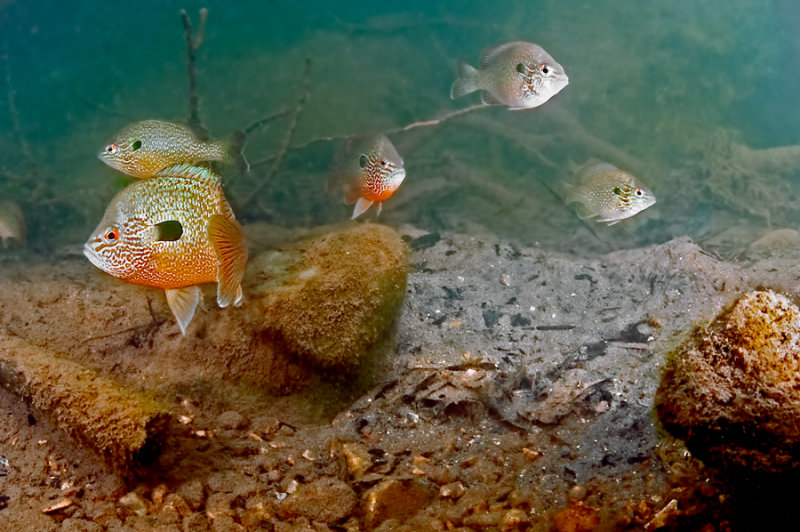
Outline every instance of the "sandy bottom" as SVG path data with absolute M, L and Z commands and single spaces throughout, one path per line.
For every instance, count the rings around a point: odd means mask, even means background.
M 56 427 L 48 413 L 35 411 L 16 395 L 0 389 L 0 530 L 518 530 L 602 530 L 654 528 L 721 530 L 789 518 L 790 477 L 736 477 L 708 468 L 659 428 L 652 406 L 667 353 L 690 327 L 709 319 L 741 293 L 762 285 L 798 299 L 799 262 L 784 251 L 734 263 L 717 259 L 684 237 L 646 248 L 578 259 L 533 247 L 521 248 L 496 239 L 444 233 L 408 235 L 411 255 L 406 299 L 390 336 L 358 375 L 314 371 L 296 363 L 300 392 L 254 385 L 235 373 L 197 371 L 201 361 L 218 355 L 222 329 L 236 328 L 237 312 L 209 310 L 201 334 L 181 339 L 159 292 L 133 287 L 98 273 L 81 257 L 62 257 L 58 264 L 10 252 L 2 257 L 0 311 L 3 331 L 59 353 L 80 344 L 85 365 L 139 389 L 152 389 L 172 409 L 176 422 L 165 437 L 155 462 L 124 474 Z

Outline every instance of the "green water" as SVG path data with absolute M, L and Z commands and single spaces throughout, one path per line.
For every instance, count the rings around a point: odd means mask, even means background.
M 390 136 L 406 160 L 407 178 L 400 190 L 385 205 L 380 220 L 391 225 L 409 223 L 424 229 L 496 234 L 519 243 L 568 248 L 577 252 L 642 246 L 685 234 L 702 241 L 726 229 L 747 230 L 797 226 L 800 157 L 788 158 L 766 172 L 731 158 L 731 145 L 759 149 L 800 144 L 798 93 L 800 7 L 790 0 L 612 1 L 567 0 L 496 2 L 183 2 L 143 0 L 137 3 L 0 1 L 0 42 L 7 56 L 0 69 L 0 196 L 16 199 L 27 213 L 30 247 L 39 254 L 82 244 L 100 219 L 111 196 L 130 181 L 97 160 L 96 153 L 125 123 L 148 118 L 187 120 L 188 107 L 184 36 L 179 10 L 185 8 L 197 26 L 199 7 L 209 7 L 207 32 L 197 58 L 201 118 L 213 135 L 223 137 L 275 112 L 296 107 L 301 93 L 306 57 L 311 61 L 307 98 L 289 146 L 297 147 L 319 138 L 395 129 L 479 102 L 477 94 L 452 102 L 448 96 L 459 59 L 475 65 L 483 48 L 512 39 L 541 44 L 568 71 L 570 86 L 539 109 L 511 112 L 499 107 L 481 109 L 440 124 Z M 229 199 L 243 222 L 264 221 L 283 226 L 311 226 L 349 219 L 351 208 L 325 193 L 325 177 L 336 143 L 323 140 L 289 152 L 273 173 L 270 158 L 279 152 L 291 119 L 284 117 L 250 135 L 245 153 L 255 167 L 245 176 L 223 166 Z M 559 201 L 561 183 L 570 176 L 569 165 L 592 157 L 608 160 L 636 174 L 653 189 L 659 203 L 635 218 L 612 227 L 584 224 Z

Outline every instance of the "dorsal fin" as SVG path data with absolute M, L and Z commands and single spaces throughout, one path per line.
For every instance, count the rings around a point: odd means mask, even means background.
M 211 184 L 220 184 L 222 179 L 209 168 L 184 163 L 169 167 L 159 172 L 155 177 L 171 177 L 189 179 Z
M 518 44 L 517 42 L 510 42 L 490 47 L 485 49 L 481 55 L 480 64 L 480 68 L 483 69 L 487 67 L 499 54 L 512 47 Z
M 218 260 L 218 270 L 217 277 L 218 289 L 217 302 L 220 307 L 225 307 L 232 303 L 236 306 L 240 305 L 243 298 L 241 284 L 247 260 L 247 251 L 244 236 L 239 225 L 235 220 L 216 213 L 211 217 L 208 227 L 208 234 Z

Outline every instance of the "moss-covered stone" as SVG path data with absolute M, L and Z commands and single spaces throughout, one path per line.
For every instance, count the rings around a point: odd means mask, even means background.
M 90 369 L 58 356 L 47 350 L 33 345 L 20 338 L 0 333 L 0 384 L 26 399 L 36 411 L 41 412 L 59 427 L 95 449 L 111 464 L 127 471 L 142 458 L 158 448 L 169 419 L 168 409 L 156 401 Z
M 387 331 L 404 296 L 407 276 L 407 252 L 405 244 L 396 232 L 384 226 L 375 224 L 362 224 L 345 230 L 331 233 L 301 244 L 301 254 L 290 264 L 276 258 L 271 266 L 286 272 L 278 285 L 268 276 L 265 283 L 255 289 L 254 302 L 263 314 L 263 328 L 281 339 L 289 351 L 320 367 L 354 367 Z
M 691 336 L 669 359 L 656 399 L 657 411 L 664 426 L 676 436 L 686 440 L 687 447 L 702 459 L 723 466 L 739 466 L 762 471 L 778 472 L 797 468 L 800 464 L 800 341 L 800 310 L 785 297 L 770 291 L 756 291 L 744 295 L 706 327 L 697 328 Z

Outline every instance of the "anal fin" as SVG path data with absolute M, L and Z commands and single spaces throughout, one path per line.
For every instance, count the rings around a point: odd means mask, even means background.
M 208 227 L 208 235 L 216 254 L 218 262 L 217 283 L 218 283 L 217 302 L 220 307 L 226 307 L 232 303 L 236 306 L 240 305 L 243 298 L 241 284 L 247 261 L 247 249 L 244 236 L 238 223 L 234 219 L 218 214 L 211 216 Z
M 353 213 L 351 219 L 354 219 L 365 212 L 373 203 L 373 201 L 364 199 L 363 197 L 359 197 L 355 205 Z
M 481 99 L 483 104 L 490 105 L 503 105 L 503 102 L 496 98 L 491 92 L 485 90 L 481 92 Z
M 175 289 L 166 289 L 165 293 L 168 305 L 176 319 L 183 335 L 185 335 L 186 330 L 194 315 L 200 299 L 200 290 L 199 286 L 195 285 L 187 287 Z

